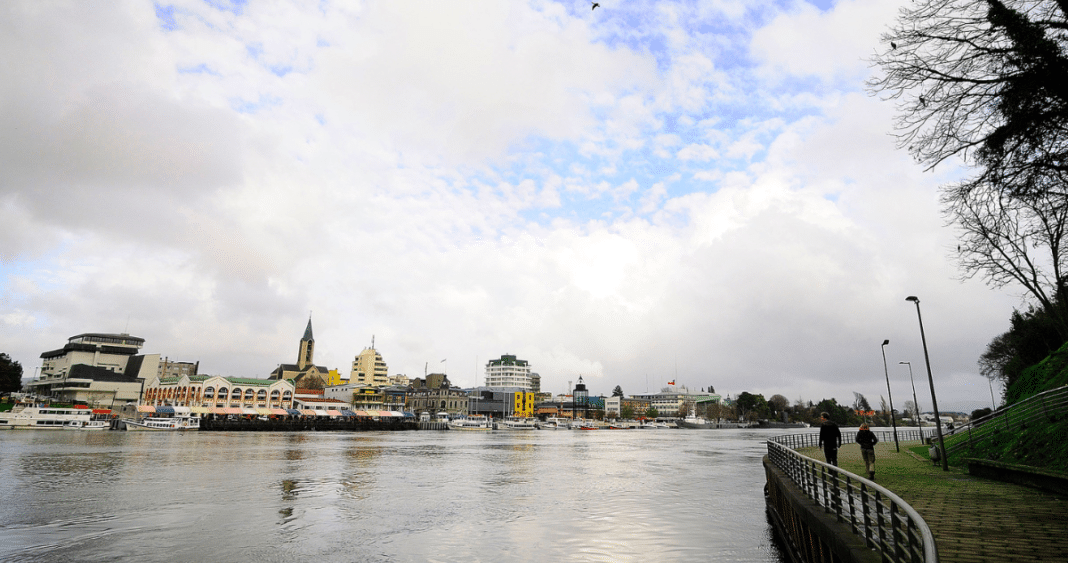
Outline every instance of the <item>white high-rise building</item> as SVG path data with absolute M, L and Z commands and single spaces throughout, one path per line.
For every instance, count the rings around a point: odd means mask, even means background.
M 490 360 L 486 366 L 486 388 L 520 388 L 526 391 L 531 391 L 531 368 L 528 361 L 517 359 L 515 355 L 503 355 L 498 359 Z

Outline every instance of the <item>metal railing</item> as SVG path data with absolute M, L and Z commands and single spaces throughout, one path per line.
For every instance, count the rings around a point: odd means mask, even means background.
M 1040 393 L 1029 398 L 994 412 L 989 415 L 974 420 L 963 426 L 953 429 L 951 434 L 944 437 L 947 457 L 966 449 L 971 450 L 976 443 L 1003 431 L 1018 431 L 1037 424 L 1046 424 L 1065 418 L 1068 414 L 1068 385 Z
M 895 494 L 871 481 L 849 472 L 798 453 L 793 448 L 818 446 L 818 433 L 773 437 L 767 441 L 769 460 L 793 481 L 806 496 L 830 513 L 834 514 L 838 522 L 847 524 L 853 533 L 864 540 L 866 546 L 877 551 L 884 562 L 934 563 L 938 561 L 937 549 L 930 529 L 919 513 Z M 924 433 L 918 430 L 898 430 L 899 440 L 922 440 Z M 881 441 L 885 441 L 885 434 L 893 440 L 893 431 L 879 431 Z M 844 444 L 849 441 L 843 436 Z

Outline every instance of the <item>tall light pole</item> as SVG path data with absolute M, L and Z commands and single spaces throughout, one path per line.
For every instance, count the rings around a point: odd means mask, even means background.
M 882 343 L 881 348 L 884 365 L 884 372 L 886 377 L 890 407 L 890 415 L 894 433 L 896 451 L 900 452 L 898 437 L 896 426 L 896 419 L 894 415 L 894 410 L 892 400 L 892 395 L 890 391 L 890 386 L 885 351 L 885 346 L 889 344 L 889 340 L 887 339 Z
M 917 421 L 918 427 L 922 428 L 922 418 L 920 414 L 920 409 L 917 398 L 916 393 L 912 369 L 911 368 L 911 362 L 905 361 L 900 361 L 899 364 L 904 364 L 908 365 L 910 373 L 910 381 L 911 381 L 914 398 L 914 402 L 915 414 Z
M 916 306 L 921 336 L 931 392 L 932 398 L 932 404 L 935 421 L 936 432 L 942 465 L 944 471 L 948 471 L 948 460 L 946 454 L 941 427 L 941 423 L 940 414 L 937 405 L 936 395 L 926 342 L 922 321 L 922 315 L 920 309 L 920 300 L 915 296 L 908 296 L 905 301 L 914 302 Z

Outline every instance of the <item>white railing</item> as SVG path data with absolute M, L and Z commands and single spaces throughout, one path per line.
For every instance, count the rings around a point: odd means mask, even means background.
M 800 454 L 793 448 L 818 446 L 818 434 L 810 433 L 771 438 L 767 441 L 769 460 L 793 481 L 804 494 L 849 527 L 852 533 L 863 539 L 866 546 L 877 551 L 884 562 L 937 563 L 938 553 L 931 530 L 921 516 L 909 505 L 892 492 L 869 480 L 836 467 Z M 898 439 L 921 440 L 923 434 L 920 430 L 898 430 Z M 889 434 L 892 441 L 892 431 L 880 431 L 879 434 Z

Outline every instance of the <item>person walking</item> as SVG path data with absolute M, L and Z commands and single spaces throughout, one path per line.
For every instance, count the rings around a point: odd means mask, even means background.
M 838 465 L 837 456 L 838 449 L 841 445 L 841 433 L 837 424 L 831 421 L 827 412 L 821 412 L 821 424 L 819 438 L 819 445 L 823 447 L 827 463 L 836 466 Z
M 874 446 L 879 441 L 875 434 L 870 430 L 868 423 L 863 423 L 857 433 L 855 440 L 860 446 L 863 460 L 867 471 L 871 480 L 875 480 L 875 455 Z

